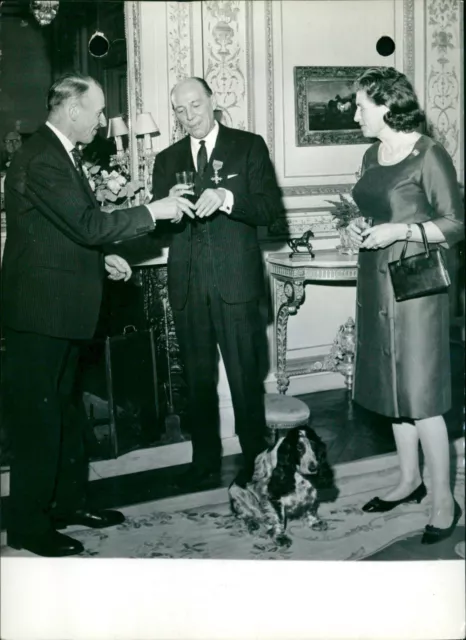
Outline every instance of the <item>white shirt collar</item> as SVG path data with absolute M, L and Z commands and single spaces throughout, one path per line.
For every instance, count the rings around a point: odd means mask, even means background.
M 195 168 L 197 169 L 197 156 L 199 149 L 201 140 L 204 140 L 206 148 L 208 161 L 215 146 L 217 138 L 219 131 L 219 125 L 216 120 L 213 129 L 202 139 L 190 138 L 191 142 L 191 149 Z
M 73 161 L 74 162 L 70 152 L 75 146 L 66 136 L 47 120 L 45 124 L 53 131 L 53 132 L 58 138 Z

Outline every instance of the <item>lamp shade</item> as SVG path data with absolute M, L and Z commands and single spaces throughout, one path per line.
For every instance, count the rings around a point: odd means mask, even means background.
M 107 138 L 126 135 L 128 134 L 128 129 L 122 117 L 121 116 L 109 119 L 108 124 Z
M 137 114 L 137 117 L 135 127 L 135 131 L 136 135 L 154 134 L 159 133 L 158 127 L 153 119 L 152 115 L 148 112 Z

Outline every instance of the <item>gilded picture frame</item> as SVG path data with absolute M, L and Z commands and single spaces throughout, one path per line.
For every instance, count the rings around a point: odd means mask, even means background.
M 303 146 L 335 145 L 344 144 L 367 144 L 367 139 L 363 137 L 358 124 L 354 121 L 355 107 L 354 81 L 369 67 L 349 66 L 315 66 L 311 67 L 295 66 L 294 71 L 295 103 L 296 119 L 296 143 L 298 147 Z

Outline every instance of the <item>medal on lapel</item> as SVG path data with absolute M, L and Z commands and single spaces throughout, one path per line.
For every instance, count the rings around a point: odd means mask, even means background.
M 222 168 L 223 164 L 223 161 L 217 160 L 214 159 L 212 165 L 214 171 L 214 175 L 211 179 L 217 186 L 220 181 L 222 181 L 222 178 L 218 176 L 218 171 Z

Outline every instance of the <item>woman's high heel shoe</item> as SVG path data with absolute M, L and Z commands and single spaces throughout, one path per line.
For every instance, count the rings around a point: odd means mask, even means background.
M 392 501 L 386 501 L 377 497 L 374 498 L 367 503 L 361 509 L 366 512 L 386 512 L 391 510 L 400 504 L 417 502 L 418 504 L 427 496 L 427 491 L 424 483 L 422 482 L 416 489 L 403 499 Z
M 440 528 L 430 525 L 426 525 L 421 541 L 421 544 L 434 544 L 443 540 L 451 536 L 462 514 L 462 511 L 455 499 L 454 504 L 454 514 L 452 524 L 446 528 Z

